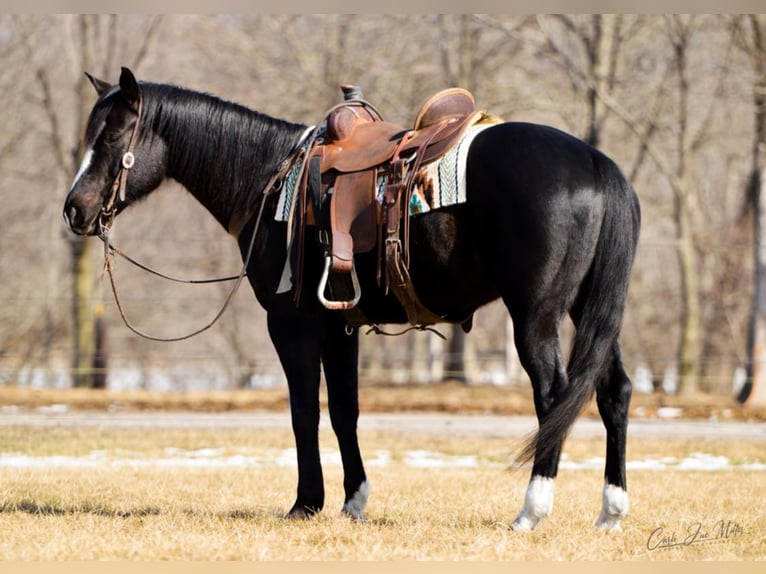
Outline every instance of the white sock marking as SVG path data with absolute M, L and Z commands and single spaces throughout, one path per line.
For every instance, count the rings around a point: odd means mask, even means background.
M 627 516 L 629 505 L 627 491 L 618 486 L 612 485 L 605 482 L 602 497 L 602 511 L 595 523 L 595 526 L 600 529 L 611 532 L 621 532 L 621 521 Z
M 364 481 L 351 499 L 344 504 L 342 511 L 355 519 L 364 520 L 364 512 L 369 494 L 369 485 L 368 481 Z
M 554 494 L 554 479 L 538 476 L 533 476 L 528 485 L 523 506 L 518 516 L 511 525 L 511 528 L 516 531 L 531 531 L 537 526 L 541 519 L 549 515 L 552 510 Z

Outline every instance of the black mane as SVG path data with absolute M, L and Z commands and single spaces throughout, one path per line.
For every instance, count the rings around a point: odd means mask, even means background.
M 176 178 L 196 196 L 195 190 L 210 190 L 207 197 L 197 197 L 225 226 L 233 213 L 250 209 L 263 189 L 276 166 L 288 156 L 306 126 L 278 119 L 208 94 L 164 84 L 141 83 L 144 110 L 142 121 L 150 130 L 142 130 L 143 134 L 153 133 L 163 138 L 171 151 L 168 160 L 167 175 Z

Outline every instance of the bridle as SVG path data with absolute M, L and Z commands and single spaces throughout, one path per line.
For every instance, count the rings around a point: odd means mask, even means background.
M 99 232 L 99 237 L 103 233 L 107 234 L 116 214 L 115 204 L 118 197 L 121 202 L 124 202 L 126 198 L 126 189 L 128 172 L 135 165 L 135 157 L 134 152 L 143 113 L 143 98 L 141 92 L 139 91 L 137 110 L 137 116 L 131 134 L 127 151 L 123 154 L 118 172 L 112 184 L 110 195 L 106 199 L 101 208 L 98 220 Z
M 267 200 L 270 195 L 280 190 L 283 179 L 294 164 L 305 152 L 305 136 L 293 148 L 287 158 L 278 165 L 265 185 L 261 194 L 261 200 L 248 248 L 239 275 L 209 279 L 180 279 L 159 272 L 133 259 L 114 246 L 110 239 L 110 229 L 116 215 L 115 203 L 118 197 L 121 202 L 125 202 L 128 173 L 135 164 L 134 152 L 143 111 L 143 98 L 139 91 L 137 114 L 127 150 L 122 157 L 120 167 L 112 185 L 110 193 L 102 206 L 98 219 L 98 236 L 104 244 L 104 268 L 108 275 L 117 308 L 125 325 L 134 333 L 146 339 L 163 342 L 175 342 L 188 339 L 211 328 L 225 312 L 246 275 L 254 249 L 255 241 Z M 134 326 L 128 319 L 120 300 L 114 277 L 113 262 L 115 253 L 134 265 L 152 274 L 174 282 L 190 284 L 204 284 L 230 281 L 234 282 L 220 309 L 208 323 L 192 332 L 177 337 L 159 337 L 144 332 Z

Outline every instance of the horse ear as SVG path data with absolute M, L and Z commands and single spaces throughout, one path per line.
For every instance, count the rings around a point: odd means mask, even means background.
M 111 87 L 109 83 L 99 79 L 87 72 L 85 74 L 95 89 L 99 96 L 101 95 Z
M 140 91 L 138 83 L 130 69 L 126 67 L 121 67 L 121 73 L 119 82 L 121 90 L 130 105 L 136 107 L 140 98 Z

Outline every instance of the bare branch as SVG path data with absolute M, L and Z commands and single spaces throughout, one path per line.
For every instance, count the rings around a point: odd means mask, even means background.
M 540 16 L 538 16 L 537 19 L 538 24 L 546 39 L 547 45 L 564 61 L 566 70 L 573 75 L 576 79 L 585 84 L 588 83 L 587 75 L 568 53 L 557 45 L 553 39 L 553 35 L 548 33 L 541 21 Z M 577 36 L 579 40 L 583 41 L 581 36 Z M 575 27 L 575 33 L 579 34 Z
M 151 45 L 159 30 L 164 17 L 163 15 L 157 15 L 152 20 L 141 44 L 141 47 L 133 62 L 133 66 L 136 68 L 140 68 L 149 51 Z
M 658 83 L 659 88 L 655 93 L 654 99 L 648 115 L 649 120 L 641 136 L 639 137 L 640 147 L 633 165 L 630 171 L 630 175 L 629 180 L 634 180 L 649 151 L 648 147 L 658 127 L 658 120 L 661 116 L 661 112 L 665 101 L 662 95 L 662 87 L 668 80 L 673 69 L 669 66 L 665 68 L 662 80 Z
M 623 122 L 639 139 L 645 146 L 645 152 L 652 160 L 664 177 L 670 181 L 674 189 L 680 189 L 680 183 L 673 170 L 667 163 L 664 158 L 656 148 L 650 142 L 648 137 L 655 129 L 651 123 L 646 127 L 642 129 L 642 122 L 636 119 L 626 110 L 609 94 L 597 89 L 596 93 L 600 100 L 614 113 L 620 118 Z
M 726 50 L 726 54 L 723 62 L 719 69 L 719 73 L 713 93 L 716 97 L 709 98 L 707 110 L 703 119 L 698 128 L 698 132 L 696 136 L 692 136 L 689 146 L 690 151 L 694 152 L 698 150 L 708 138 L 708 134 L 715 112 L 719 106 L 717 98 L 721 93 L 725 85 L 725 82 L 729 75 L 730 71 L 729 61 L 730 61 L 734 45 L 733 35 L 730 35 L 729 43 Z
M 557 20 L 563 24 L 565 28 L 575 35 L 577 37 L 581 39 L 584 37 L 581 31 L 576 25 L 572 19 L 568 15 L 562 14 L 554 14 L 553 18 Z
M 71 171 L 64 152 L 59 121 L 51 91 L 51 86 L 47 72 L 42 65 L 33 65 L 35 69 L 34 73 L 41 91 L 42 105 L 50 129 L 48 139 L 53 150 L 56 163 L 61 172 L 65 174 Z M 32 32 L 22 19 L 17 19 L 24 47 L 29 62 L 33 64 L 35 51 L 31 40 Z

